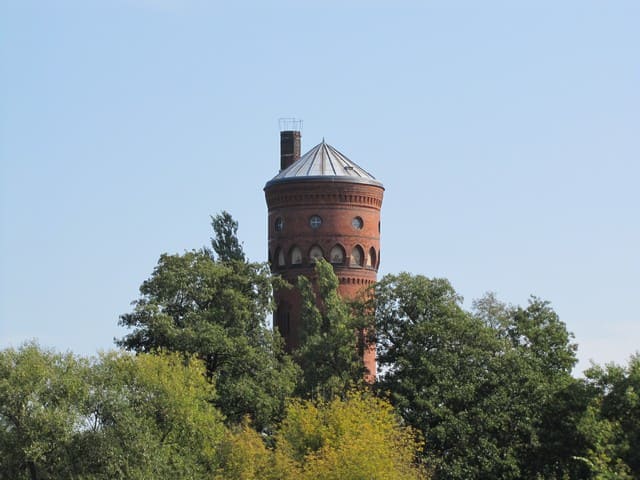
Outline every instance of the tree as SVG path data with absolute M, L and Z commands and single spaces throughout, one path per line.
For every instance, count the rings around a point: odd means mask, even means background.
M 224 262 L 235 261 L 245 262 L 246 258 L 242 247 L 237 236 L 238 224 L 227 211 L 223 211 L 219 214 L 211 217 L 211 224 L 216 236 L 211 239 L 212 246 L 220 261 Z
M 401 426 L 389 403 L 366 393 L 352 391 L 346 393 L 342 399 L 336 398 L 330 401 L 293 399 L 287 407 L 286 415 L 270 446 L 266 446 L 260 435 L 246 423 L 230 432 L 220 448 L 221 468 L 216 478 L 228 480 L 411 480 L 427 479 L 426 470 L 414 462 L 420 445 L 411 429 Z
M 596 480 L 630 480 L 637 477 L 632 476 L 630 468 L 621 457 L 620 445 L 618 441 L 622 433 L 619 421 L 604 419 L 601 414 L 602 397 L 596 397 L 580 420 L 579 429 L 589 443 L 588 447 L 584 455 L 575 458 L 583 464 L 588 473 L 581 478 L 590 478 Z
M 76 447 L 83 471 L 101 479 L 126 479 L 167 478 L 194 479 L 212 474 L 217 468 L 217 447 L 224 434 L 222 415 L 211 405 L 216 391 L 204 376 L 204 365 L 196 359 L 177 354 L 139 355 L 108 353 L 103 355 L 92 365 L 91 392 L 85 403 L 86 414 L 84 428 L 79 434 Z
M 239 425 L 233 426 L 227 434 L 219 449 L 219 453 L 221 464 L 220 470 L 215 478 L 217 480 L 281 480 L 284 475 L 282 469 L 278 467 L 273 449 L 267 447 L 263 437 L 246 421 Z
M 302 301 L 300 347 L 293 352 L 294 358 L 303 371 L 298 393 L 303 396 L 330 399 L 347 391 L 349 387 L 363 382 L 365 372 L 362 356 L 362 347 L 357 345 L 358 331 L 362 328 L 351 313 L 348 306 L 340 297 L 338 291 L 338 280 L 331 265 L 321 258 L 316 264 L 315 269 L 316 277 L 313 284 L 304 276 L 298 277 L 298 287 L 301 293 Z
M 517 458 L 513 449 L 528 440 L 527 425 L 509 424 L 518 405 L 510 402 L 504 391 L 500 391 L 502 381 L 495 363 L 502 345 L 483 324 L 466 313 L 460 306 L 461 298 L 446 280 L 414 276 L 404 273 L 396 276 L 386 275 L 376 287 L 376 330 L 378 337 L 378 360 L 381 371 L 378 389 L 389 392 L 391 400 L 408 424 L 420 430 L 425 436 L 425 456 L 427 463 L 435 467 L 436 478 L 457 479 L 488 478 L 517 478 L 519 474 Z
M 12 479 L 69 478 L 73 472 L 72 466 L 74 459 L 72 449 L 76 428 L 83 418 L 82 404 L 88 395 L 89 389 L 85 381 L 88 374 L 88 363 L 68 353 L 63 354 L 41 349 L 34 343 L 27 343 L 19 349 L 10 348 L 0 352 L 0 453 L 0 479 Z
M 527 379 L 535 386 L 531 396 L 525 396 L 520 400 L 529 405 L 529 413 L 534 429 L 531 444 L 519 453 L 522 475 L 526 478 L 536 478 L 540 476 L 547 478 L 584 478 L 588 473 L 583 464 L 575 460 L 586 453 L 587 440 L 580 431 L 579 424 L 591 401 L 592 394 L 581 381 L 574 379 L 571 375 L 571 370 L 577 361 L 576 354 L 577 345 L 572 342 L 573 336 L 547 301 L 532 296 L 526 307 L 506 305 L 498 300 L 492 292 L 473 302 L 473 315 L 494 331 L 496 336 L 507 341 L 505 352 L 518 359 L 522 366 L 518 374 L 522 383 Z
M 284 479 L 335 480 L 372 480 L 376 479 L 395 480 L 425 479 L 426 472 L 414 463 L 416 453 L 419 447 L 412 430 L 401 426 L 388 402 L 363 393 L 351 392 L 343 399 L 336 398 L 330 401 L 294 401 L 289 405 L 286 416 L 276 437 L 276 452 L 283 476 L 279 477 Z
M 204 366 L 194 359 L 186 359 L 181 355 L 138 355 L 109 353 L 91 361 L 68 354 L 61 354 L 42 349 L 34 344 L 28 344 L 17 350 L 8 349 L 0 353 L 0 479 L 35 479 L 53 478 L 130 479 L 164 478 L 197 479 L 213 474 L 217 468 L 217 449 L 224 431 L 221 414 L 212 406 L 213 386 L 203 377 Z
M 609 364 L 604 367 L 594 366 L 585 372 L 589 385 L 597 389 L 598 395 L 595 405 L 597 413 L 593 412 L 593 422 L 604 427 L 604 435 L 591 435 L 593 442 L 592 452 L 607 469 L 620 468 L 620 465 L 626 465 L 630 474 L 635 478 L 640 478 L 640 454 L 637 447 L 640 443 L 640 354 L 636 353 L 630 359 L 627 367 L 614 364 Z
M 502 307 L 489 299 L 481 303 L 486 307 L 474 315 L 464 312 L 460 298 L 447 280 L 402 274 L 385 276 L 375 287 L 376 332 L 378 336 L 378 360 L 381 371 L 377 388 L 389 394 L 392 401 L 407 423 L 421 431 L 425 437 L 424 455 L 438 479 L 473 479 L 488 478 L 505 479 L 536 478 L 548 465 L 539 465 L 544 408 L 567 383 L 563 383 L 569 376 L 573 347 L 566 341 L 570 337 L 547 303 L 534 299 L 527 309 Z M 546 478 L 554 478 L 554 470 Z
M 266 317 L 272 308 L 272 279 L 267 265 L 243 261 L 234 246 L 240 245 L 234 235 L 237 224 L 225 212 L 214 219 L 217 237 L 212 243 L 221 260 L 215 260 L 208 249 L 195 250 L 179 255 L 162 255 L 150 278 L 140 286 L 141 298 L 134 302 L 133 312 L 121 315 L 119 324 L 134 330 L 115 343 L 125 348 L 137 352 L 154 352 L 160 349 L 196 355 L 206 363 L 208 377 L 215 383 L 218 395 L 215 403 L 231 423 L 240 422 L 245 415 L 251 415 L 256 428 L 262 429 L 272 425 L 283 411 L 284 401 L 292 392 L 297 380 L 298 369 L 284 353 L 281 337 L 266 326 Z
M 494 293 L 488 293 L 483 297 L 473 302 L 473 315 L 497 333 L 498 337 L 509 339 L 513 348 L 520 350 L 522 354 L 537 365 L 547 376 L 554 377 L 560 376 L 564 378 L 571 370 L 577 361 L 576 355 L 577 345 L 572 342 L 574 335 L 567 331 L 566 326 L 551 307 L 549 302 L 531 295 L 526 308 L 518 306 L 509 306 L 499 301 Z

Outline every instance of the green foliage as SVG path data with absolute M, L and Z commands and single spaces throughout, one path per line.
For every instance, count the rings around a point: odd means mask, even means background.
M 160 349 L 198 355 L 205 362 L 208 375 L 216 385 L 218 395 L 215 402 L 230 422 L 240 422 L 245 415 L 250 414 L 256 426 L 261 429 L 273 424 L 282 413 L 285 399 L 292 393 L 298 374 L 297 368 L 283 352 L 281 338 L 266 326 L 265 320 L 272 307 L 272 281 L 268 268 L 264 264 L 248 263 L 217 249 L 222 261 L 215 261 L 207 250 L 190 251 L 180 255 L 162 255 L 152 275 L 140 288 L 141 298 L 134 302 L 134 311 L 121 316 L 119 324 L 134 330 L 116 342 L 119 346 L 138 352 L 154 352 Z M 224 213 L 216 218 L 234 234 L 236 224 Z M 230 240 L 223 237 L 217 245 L 227 245 Z
M 283 478 L 282 470 L 278 467 L 274 451 L 266 446 L 263 437 L 253 429 L 249 423 L 245 421 L 242 425 L 236 426 L 228 432 L 219 450 L 219 454 L 221 461 L 221 468 L 215 479 L 220 480 L 277 480 Z
M 411 429 L 401 426 L 389 403 L 366 394 L 352 392 L 345 394 L 343 399 L 336 398 L 330 401 L 293 400 L 287 408 L 286 415 L 275 438 L 275 445 L 270 448 L 266 446 L 261 436 L 246 423 L 228 434 L 220 449 L 221 467 L 216 479 L 234 480 L 415 480 L 427 478 L 425 470 L 414 464 L 415 455 L 420 446 Z
M 382 371 L 378 388 L 389 393 L 394 404 L 408 424 L 420 430 L 426 438 L 425 459 L 436 468 L 436 477 L 444 479 L 496 478 L 501 479 L 535 478 L 540 475 L 550 478 L 561 478 L 568 469 L 557 465 L 556 457 L 544 460 L 540 449 L 546 410 L 552 400 L 571 385 L 570 369 L 575 361 L 575 347 L 568 343 L 570 336 L 548 304 L 533 298 L 528 308 L 507 308 L 489 297 L 476 304 L 477 313 L 473 316 L 462 309 L 461 298 L 446 280 L 403 274 L 385 276 L 376 287 L 375 296 L 376 331 L 378 336 L 378 360 Z
M 521 474 L 524 478 L 583 478 L 588 474 L 583 465 L 575 459 L 586 451 L 587 441 L 579 430 L 579 423 L 591 399 L 591 395 L 581 382 L 571 377 L 571 370 L 576 362 L 576 344 L 572 343 L 573 336 L 566 328 L 548 302 L 532 296 L 526 308 L 518 306 L 508 306 L 498 301 L 494 294 L 490 293 L 474 302 L 474 316 L 488 326 L 496 337 L 506 341 L 504 348 L 504 358 L 514 358 L 520 367 L 509 372 L 515 385 L 527 385 L 531 388 L 515 398 L 523 407 L 522 413 L 530 419 L 531 431 L 531 443 L 518 450 L 518 456 Z
M 90 392 L 85 381 L 88 375 L 88 363 L 69 354 L 62 354 L 40 349 L 36 344 L 30 343 L 17 350 L 10 348 L 0 352 L 0 479 L 47 478 L 68 478 L 72 473 L 73 455 L 72 448 L 77 427 L 81 423 L 84 413 L 80 405 Z
M 620 457 L 620 446 L 618 442 L 622 432 L 619 422 L 602 418 L 601 411 L 602 398 L 596 398 L 587 410 L 580 420 L 579 428 L 590 444 L 585 455 L 576 457 L 586 468 L 589 473 L 588 477 L 597 480 L 629 480 L 633 478 L 629 467 Z
M 500 302 L 493 293 L 488 293 L 481 299 L 474 301 L 474 317 L 480 320 L 493 330 L 498 337 L 508 339 L 514 349 L 518 350 L 528 361 L 534 363 L 538 369 L 550 376 L 559 375 L 563 377 L 570 372 L 577 360 L 576 355 L 577 345 L 572 343 L 573 335 L 566 330 L 566 326 L 551 307 L 550 302 L 542 300 L 534 296 L 529 299 L 527 308 L 508 306 Z
M 224 262 L 235 261 L 245 262 L 245 254 L 237 236 L 238 224 L 227 211 L 223 211 L 219 214 L 211 217 L 211 225 L 215 233 L 215 238 L 210 239 L 212 246 L 220 261 Z
M 510 362 L 512 368 L 518 369 L 517 358 L 501 359 L 498 354 L 504 345 L 483 324 L 466 313 L 460 306 L 461 299 L 446 280 L 402 274 L 383 278 L 376 288 L 376 304 L 379 362 L 383 372 L 378 387 L 390 393 L 393 402 L 406 421 L 425 435 L 427 463 L 436 467 L 436 478 L 468 479 L 473 478 L 518 478 L 519 470 L 514 449 L 530 440 L 529 426 L 521 423 L 522 419 L 516 410 L 520 405 L 513 402 L 513 393 L 508 391 L 497 363 Z
M 0 478 L 14 479 L 65 478 L 116 479 L 138 479 L 159 478 L 198 479 L 214 471 L 217 467 L 216 448 L 223 434 L 222 416 L 211 406 L 214 391 L 203 375 L 204 366 L 194 359 L 185 360 L 182 355 L 141 355 L 107 354 L 92 362 L 44 350 L 30 343 L 18 350 L 9 349 L 0 353 L 0 445 L 2 453 Z
M 348 306 L 338 295 L 338 280 L 331 265 L 324 260 L 319 260 L 315 266 L 317 293 L 309 280 L 303 276 L 298 277 L 298 286 L 302 298 L 301 331 L 300 346 L 293 354 L 303 373 L 298 393 L 305 397 L 316 397 L 330 399 L 347 391 L 350 386 L 362 383 L 364 375 L 364 367 L 362 359 L 362 348 L 356 344 L 358 337 L 357 332 L 361 327 L 351 313 Z
M 204 375 L 204 366 L 195 359 L 184 359 L 183 355 L 172 354 L 135 356 L 112 353 L 102 356 L 94 366 L 93 389 L 86 403 L 90 424 L 79 444 L 84 447 L 79 458 L 91 460 L 85 470 L 93 470 L 98 478 L 147 478 L 151 476 L 169 478 L 198 478 L 216 468 L 215 448 L 223 434 L 222 417 L 210 403 L 215 393 Z
M 508 325 L 508 333 L 514 347 L 518 349 L 524 355 L 528 361 L 536 364 L 536 368 L 549 377 L 566 377 L 571 371 L 577 360 L 576 355 L 577 345 L 571 342 L 573 335 L 566 330 L 566 326 L 551 307 L 549 301 L 544 301 L 536 297 L 531 297 L 527 308 L 518 307 L 510 311 L 510 321 Z
M 585 385 L 583 381 L 572 378 L 567 378 L 562 382 L 558 382 L 555 386 L 549 382 L 543 391 L 547 392 L 538 406 L 537 431 L 538 443 L 530 449 L 524 463 L 529 477 L 539 476 L 543 478 L 558 479 L 570 478 L 575 479 L 582 479 L 589 478 L 589 468 L 579 459 L 585 455 L 589 446 L 589 440 L 582 429 L 581 424 L 593 397 L 593 392 Z M 551 380 L 545 377 L 544 382 Z
M 372 479 L 403 480 L 426 478 L 425 472 L 413 463 L 419 445 L 410 429 L 401 427 L 389 403 L 366 394 L 349 393 L 344 400 L 336 399 L 328 402 L 294 401 L 287 410 L 287 415 L 276 438 L 276 442 L 280 465 L 287 465 L 289 475 L 283 478 L 319 480 L 368 480 Z
M 604 427 L 599 430 L 595 428 L 588 429 L 593 445 L 591 452 L 595 459 L 594 464 L 604 471 L 610 470 L 617 471 L 626 467 L 633 478 L 640 478 L 640 453 L 638 449 L 640 442 L 640 354 L 635 354 L 630 359 L 627 367 L 611 364 L 604 367 L 595 366 L 585 372 L 590 385 L 597 389 L 598 393 L 597 402 L 598 409 L 592 413 L 591 422 L 586 423 L 585 428 L 595 425 Z

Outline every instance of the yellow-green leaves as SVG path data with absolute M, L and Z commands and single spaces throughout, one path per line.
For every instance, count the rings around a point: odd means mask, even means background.
M 366 394 L 354 392 L 328 402 L 295 400 L 288 406 L 285 418 L 275 436 L 275 445 L 271 448 L 266 448 L 262 438 L 245 424 L 241 429 L 228 436 L 223 447 L 222 471 L 216 480 L 261 480 L 265 479 L 282 480 L 415 480 L 427 478 L 426 472 L 413 463 L 420 445 L 416 440 L 412 430 L 401 426 L 389 403 Z
M 343 400 L 337 399 L 327 402 L 293 402 L 287 410 L 287 415 L 276 438 L 277 449 L 295 465 L 299 478 L 312 480 L 369 480 L 373 479 L 402 480 L 425 478 L 424 473 L 413 464 L 419 445 L 410 429 L 400 426 L 390 404 L 367 394 L 351 393 Z
M 217 469 L 217 450 L 224 433 L 221 414 L 210 404 L 214 393 L 204 374 L 204 367 L 200 361 L 177 354 L 139 355 L 112 352 L 91 360 L 44 350 L 34 344 L 28 344 L 18 349 L 7 349 L 0 353 L 0 479 L 48 478 L 133 479 L 165 478 L 182 479 L 201 479 Z

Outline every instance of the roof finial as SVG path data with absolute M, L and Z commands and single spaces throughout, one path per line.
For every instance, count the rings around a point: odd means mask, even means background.
M 325 139 L 323 135 L 322 140 L 322 144 L 325 144 Z

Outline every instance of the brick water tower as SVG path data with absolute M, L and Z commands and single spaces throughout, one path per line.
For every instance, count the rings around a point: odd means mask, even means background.
M 313 280 L 315 259 L 323 258 L 331 263 L 339 280 L 339 293 L 344 298 L 355 298 L 358 293 L 376 281 L 380 258 L 380 214 L 384 189 L 382 183 L 333 147 L 323 141 L 301 156 L 301 135 L 299 125 L 294 123 L 291 128 L 281 129 L 281 153 L 280 172 L 266 184 L 264 189 L 268 208 L 268 238 L 269 260 L 272 270 L 294 286 L 299 275 L 304 275 Z M 275 292 L 277 308 L 273 322 L 284 338 L 287 350 L 291 351 L 299 345 L 301 300 L 299 292 L 295 288 Z M 376 374 L 375 345 L 370 345 L 364 352 L 364 363 L 369 372 L 369 379 Z

